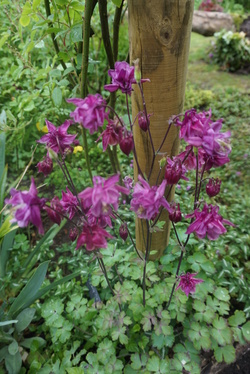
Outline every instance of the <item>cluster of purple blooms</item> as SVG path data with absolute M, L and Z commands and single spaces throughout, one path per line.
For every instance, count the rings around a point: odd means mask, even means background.
M 52 221 L 59 225 L 63 217 L 68 217 L 73 227 L 70 232 L 70 238 L 77 241 L 76 248 L 84 247 L 88 251 L 96 250 L 107 247 L 107 239 L 113 238 L 106 228 L 113 226 L 112 222 L 116 217 L 121 196 L 131 194 L 130 209 L 135 212 L 138 218 L 147 220 L 153 224 L 164 208 L 168 211 L 170 220 L 175 224 L 182 219 L 180 204 L 173 201 L 169 203 L 166 198 L 166 188 L 177 184 L 180 179 L 188 180 L 186 173 L 191 170 L 198 170 L 201 175 L 212 168 L 221 166 L 229 162 L 230 144 L 230 132 L 221 133 L 222 119 L 213 122 L 211 111 L 198 113 L 194 108 L 171 120 L 169 126 L 174 125 L 180 128 L 180 138 L 185 140 L 188 145 L 184 151 L 175 157 L 166 159 L 164 178 L 159 185 L 152 185 L 140 174 L 135 185 L 131 177 L 125 177 L 123 187 L 119 183 L 119 175 L 114 175 L 106 179 L 99 176 L 93 177 L 93 187 L 89 187 L 78 193 L 70 186 L 66 187 L 66 191 L 62 191 L 61 199 L 56 196 L 49 202 L 38 196 L 33 177 L 29 191 L 11 190 L 11 198 L 5 201 L 13 207 L 14 215 L 12 222 L 16 222 L 21 227 L 25 227 L 30 223 L 36 226 L 40 234 L 44 233 L 40 211 L 45 210 Z M 37 142 L 46 145 L 47 154 L 42 161 L 37 164 L 38 170 L 46 175 L 50 174 L 53 168 L 53 163 L 60 159 L 73 150 L 75 145 L 79 144 L 75 136 L 67 132 L 73 123 L 79 123 L 92 134 L 107 125 L 101 133 L 103 152 L 110 146 L 119 145 L 122 152 L 128 155 L 134 150 L 134 144 L 132 128 L 128 129 L 121 118 L 110 119 L 106 102 L 100 94 L 90 95 L 83 99 L 74 98 L 67 101 L 77 106 L 70 116 L 74 120 L 67 120 L 58 128 L 46 119 L 48 133 Z M 187 235 L 194 233 L 201 239 L 206 237 L 211 240 L 215 240 L 226 231 L 224 224 L 233 226 L 233 224 L 218 214 L 219 207 L 206 203 L 202 204 L 198 202 L 193 212 L 184 217 L 192 220 L 186 232 Z M 119 90 L 126 95 L 130 95 L 136 82 L 134 75 L 134 67 L 129 66 L 126 62 L 116 62 L 114 70 L 109 71 L 112 82 L 104 87 L 107 91 L 113 92 Z M 180 282 L 177 288 L 181 288 L 187 295 L 195 290 L 195 285 L 203 280 L 194 278 L 195 274 L 188 273 L 179 277 Z M 206 186 L 206 192 L 209 197 L 215 197 L 220 191 L 221 180 L 210 178 Z M 150 127 L 149 116 L 140 112 L 137 117 L 137 122 L 143 132 L 148 132 Z M 119 229 L 120 235 L 125 241 L 128 235 L 127 226 L 124 222 Z

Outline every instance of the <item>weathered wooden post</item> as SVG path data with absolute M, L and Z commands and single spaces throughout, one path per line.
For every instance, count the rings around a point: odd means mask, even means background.
M 194 4 L 194 0 L 128 0 L 130 49 L 130 62 L 140 58 L 140 66 L 143 78 L 149 78 L 152 83 L 145 83 L 143 87 L 148 113 L 153 114 L 150 118 L 150 128 L 156 151 L 161 143 L 168 127 L 168 121 L 171 116 L 181 113 L 183 109 L 189 49 Z M 141 131 L 139 126 L 134 126 L 134 137 L 139 164 L 142 171 L 148 175 L 153 155 L 148 134 Z M 159 258 L 162 254 L 168 243 L 170 227 L 167 214 L 163 213 L 160 220 L 166 222 L 163 231 L 152 234 L 151 249 L 158 252 L 153 258 Z M 176 127 L 172 126 L 166 142 L 161 150 L 166 155 L 170 157 L 178 153 L 179 144 L 178 131 Z M 136 223 L 136 242 L 138 250 L 145 252 L 146 223 L 138 219 Z M 139 90 L 136 88 L 132 96 L 132 108 L 133 118 L 142 108 L 142 102 Z M 155 185 L 159 169 L 159 161 L 163 155 L 157 155 L 150 179 L 150 185 Z M 135 164 L 135 180 L 137 180 L 138 172 Z M 173 197 L 174 191 L 172 188 L 170 201 Z

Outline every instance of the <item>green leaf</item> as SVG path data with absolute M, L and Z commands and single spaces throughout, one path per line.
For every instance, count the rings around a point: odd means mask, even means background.
M 28 338 L 20 342 L 19 344 L 24 347 L 32 350 L 32 346 L 36 345 L 37 348 L 44 346 L 46 343 L 46 342 L 43 338 L 39 337 L 35 337 L 31 338 Z
M 10 35 L 9 33 L 4 33 L 0 40 L 0 49 L 1 49 L 5 42 L 6 42 Z
M 9 310 L 9 311 L 8 315 L 14 317 L 24 309 L 29 306 L 37 299 L 36 295 L 42 284 L 45 278 L 48 267 L 49 261 L 46 261 L 39 265 L 37 269 L 33 275 L 25 286 L 20 293 L 15 299 Z
M 22 26 L 25 27 L 29 25 L 30 21 L 30 17 L 27 15 L 22 15 L 19 21 Z
M 244 325 L 242 327 L 242 331 L 244 338 L 248 341 L 250 341 L 250 321 L 249 321 Z
M 160 368 L 160 360 L 158 356 L 154 356 L 150 358 L 148 359 L 150 360 L 148 360 L 146 368 L 152 372 L 159 372 Z
M 132 360 L 131 366 L 134 370 L 138 370 L 145 366 L 147 361 L 147 356 L 144 354 L 140 354 L 136 353 L 132 355 L 131 356 L 131 362 Z
M 66 368 L 67 373 L 70 374 L 84 374 L 84 370 L 81 368 L 75 367 L 77 368 Z
M 230 300 L 230 296 L 228 290 L 224 288 L 220 287 L 219 287 L 215 290 L 214 295 L 218 300 L 224 301 L 228 301 Z
M 60 88 L 59 87 L 55 87 L 52 93 L 52 99 L 54 103 L 55 106 L 59 107 L 62 103 L 62 92 Z
M 83 41 L 82 28 L 82 23 L 74 26 L 73 27 L 70 32 L 70 38 L 72 43 L 76 43 L 82 41 Z
M 9 353 L 6 354 L 5 361 L 5 365 L 8 373 L 15 374 L 19 374 L 22 364 L 22 359 L 20 354 L 19 351 L 14 355 L 10 355 Z
M 218 347 L 214 350 L 214 354 L 217 361 L 220 362 L 224 361 L 229 364 L 235 361 L 235 350 L 233 346 L 231 345 L 226 345 L 228 346 Z
M 236 327 L 242 325 L 246 320 L 245 313 L 242 311 L 236 310 L 233 316 L 229 317 L 228 321 L 230 326 L 232 326 Z
M 16 340 L 13 340 L 11 344 L 8 347 L 8 351 L 10 355 L 14 356 L 18 351 L 18 344 Z
M 0 322 L 0 327 L 3 326 L 4 326 L 11 324 L 19 322 L 16 320 L 10 320 L 8 321 Z
M 33 308 L 27 308 L 20 312 L 16 318 L 18 321 L 18 322 L 15 326 L 15 328 L 17 331 L 19 333 L 27 328 L 31 322 L 35 314 L 36 310 Z
M 112 1 L 115 6 L 120 7 L 122 3 L 122 0 L 112 0 Z
M 37 10 L 36 9 L 40 4 L 42 0 L 33 0 L 32 6 L 33 10 Z

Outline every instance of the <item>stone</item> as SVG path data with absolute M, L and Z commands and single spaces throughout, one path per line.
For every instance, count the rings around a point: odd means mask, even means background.
M 248 18 L 244 20 L 240 27 L 240 31 L 243 31 L 246 35 L 246 37 L 250 39 L 250 16 L 248 16 Z
M 230 15 L 225 13 L 219 12 L 215 12 L 199 11 L 195 10 L 194 12 L 192 26 L 192 31 L 193 31 L 205 36 L 212 36 L 215 34 L 214 33 L 218 32 L 223 29 L 235 31 L 235 29 L 233 19 Z

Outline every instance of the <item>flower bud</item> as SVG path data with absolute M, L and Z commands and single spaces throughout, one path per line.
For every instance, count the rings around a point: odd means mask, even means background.
M 58 197 L 56 196 L 51 200 L 50 205 L 50 207 L 46 206 L 44 208 L 52 222 L 56 223 L 56 224 L 60 225 L 62 217 L 61 215 L 64 213 L 63 208 Z
M 52 172 L 53 168 L 53 162 L 51 158 L 47 155 L 46 155 L 42 161 L 37 164 L 38 172 L 42 172 L 44 175 L 45 176 L 49 175 Z
M 219 194 L 220 190 L 221 182 L 221 180 L 212 178 L 213 179 L 209 179 L 209 181 L 207 185 L 206 186 L 206 192 L 209 197 L 213 197 Z
M 74 239 L 76 239 L 78 235 L 78 231 L 76 227 L 72 228 L 71 227 L 69 234 L 70 239 L 72 242 L 76 240 Z
M 173 161 L 172 162 L 169 158 L 168 161 L 168 163 L 165 170 L 165 179 L 166 179 L 168 184 L 171 185 L 178 183 L 178 182 L 182 176 L 182 163 L 180 159 L 178 158 L 177 158 Z
M 119 229 L 119 234 L 121 238 L 122 238 L 125 242 L 128 236 L 128 231 L 127 226 L 124 222 L 123 225 L 122 223 Z
M 172 209 L 172 212 L 169 212 L 169 218 L 171 222 L 177 223 L 181 221 L 182 219 L 182 214 L 181 212 L 179 202 L 177 206 L 175 202 L 171 203 L 170 205 Z
M 121 151 L 128 156 L 129 154 L 133 149 L 134 148 L 133 135 L 131 132 L 127 132 L 127 133 L 121 140 L 119 144 L 120 146 Z

